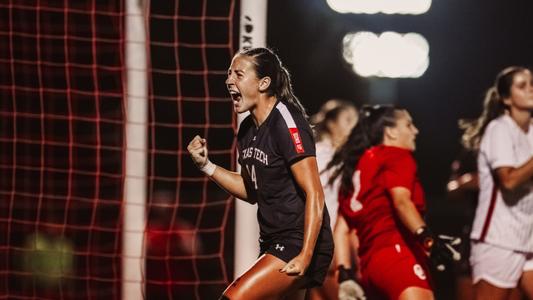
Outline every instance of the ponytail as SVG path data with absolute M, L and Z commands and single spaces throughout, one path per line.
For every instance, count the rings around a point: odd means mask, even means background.
M 304 107 L 299 100 L 295 95 L 293 91 L 290 75 L 288 71 L 280 62 L 280 70 L 279 75 L 278 86 L 276 89 L 276 96 L 284 103 L 293 105 L 295 107 L 303 114 L 306 119 L 310 119 L 309 118 Z
M 459 121 L 459 127 L 464 130 L 464 134 L 462 136 L 462 143 L 465 148 L 469 150 L 476 151 L 479 149 L 480 142 L 487 126 L 490 122 L 501 115 L 505 112 L 505 107 L 495 87 L 492 87 L 487 90 L 485 97 L 482 114 L 477 119 L 471 120 L 467 120 L 463 119 Z
M 491 121 L 504 114 L 507 107 L 504 103 L 503 100 L 511 96 L 511 86 L 512 86 L 515 74 L 527 70 L 525 67 L 513 66 L 507 68 L 500 72 L 496 78 L 494 85 L 487 90 L 483 104 L 483 110 L 481 114 L 477 119 L 471 120 L 463 119 L 459 120 L 459 127 L 464 130 L 464 134 L 462 136 L 462 143 L 465 148 L 474 151 L 479 151 L 480 142 L 486 128 Z

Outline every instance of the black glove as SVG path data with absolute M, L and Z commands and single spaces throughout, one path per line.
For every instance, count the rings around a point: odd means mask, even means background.
M 339 300 L 365 300 L 366 298 L 364 292 L 362 288 L 356 280 L 355 277 L 355 272 L 351 269 L 347 269 L 341 265 L 337 268 L 339 272 L 338 277 L 339 288 L 338 297 Z
M 443 235 L 435 236 L 428 227 L 424 226 L 415 231 L 415 235 L 417 239 L 426 251 L 429 252 L 429 256 L 431 261 L 435 266 L 438 271 L 444 271 L 447 265 L 449 265 L 455 261 L 459 261 L 461 258 L 461 254 L 456 250 L 461 243 L 461 238 Z

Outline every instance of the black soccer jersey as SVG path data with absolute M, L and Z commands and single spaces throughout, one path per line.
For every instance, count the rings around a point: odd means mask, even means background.
M 292 175 L 290 166 L 300 159 L 315 155 L 315 145 L 312 130 L 302 114 L 294 107 L 278 102 L 265 121 L 257 128 L 251 115 L 244 119 L 239 130 L 238 139 L 239 162 L 241 166 L 241 171 L 247 191 L 248 198 L 258 203 L 258 220 L 260 229 L 261 239 L 266 242 L 279 238 L 287 238 L 299 240 L 303 240 L 305 213 L 305 195 Z M 329 215 L 325 207 L 321 232 L 330 230 Z

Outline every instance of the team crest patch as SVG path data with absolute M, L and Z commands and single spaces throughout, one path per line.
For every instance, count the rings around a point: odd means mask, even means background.
M 414 274 L 420 279 L 422 280 L 426 280 L 426 278 L 427 278 L 423 269 L 419 264 L 415 264 L 413 267 Z
M 350 209 L 354 212 L 356 212 L 362 209 L 363 207 L 361 203 L 354 198 L 356 197 L 352 197 L 350 201 Z
M 297 128 L 289 128 L 292 140 L 293 140 L 295 147 L 297 153 L 303 153 L 305 152 L 300 136 Z

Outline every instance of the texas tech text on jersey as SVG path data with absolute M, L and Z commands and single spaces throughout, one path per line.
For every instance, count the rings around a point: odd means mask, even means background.
M 245 159 L 249 158 L 253 158 L 265 165 L 268 166 L 268 154 L 267 154 L 260 149 L 253 147 L 248 147 L 242 151 L 242 158 Z

